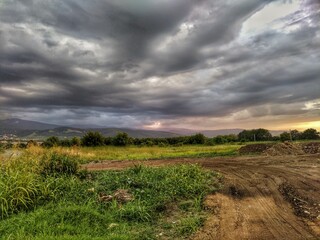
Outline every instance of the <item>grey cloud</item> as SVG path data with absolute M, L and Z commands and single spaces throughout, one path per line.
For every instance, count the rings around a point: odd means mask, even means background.
M 243 23 L 255 13 L 271 2 L 250 0 L 234 1 L 186 1 L 182 0 L 142 1 L 118 0 L 100 1 L 50 0 L 42 1 L 37 0 L 21 1 L 16 0 L 1 4 L 0 10 L 0 102 L 3 114 L 18 114 L 24 112 L 29 118 L 32 114 L 46 120 L 43 112 L 54 119 L 68 119 L 71 123 L 78 119 L 93 119 L 113 124 L 118 117 L 135 126 L 157 119 L 179 119 L 185 117 L 223 117 L 246 109 L 277 104 L 296 104 L 301 107 L 303 102 L 319 99 L 319 87 L 320 33 L 318 25 L 310 24 L 303 18 L 297 19 L 297 15 L 305 15 L 314 22 L 320 12 L 312 10 L 311 6 L 317 6 L 317 1 L 305 1 L 299 12 L 278 20 L 297 25 L 293 31 L 285 31 L 266 29 L 244 41 L 239 36 Z M 297 114 L 304 114 L 306 110 L 296 110 L 291 108 L 287 111 L 278 110 L 274 107 L 266 111 L 259 111 L 260 115 Z M 191 27 L 187 30 L 182 29 L 182 23 Z M 58 117 L 56 112 L 66 117 Z

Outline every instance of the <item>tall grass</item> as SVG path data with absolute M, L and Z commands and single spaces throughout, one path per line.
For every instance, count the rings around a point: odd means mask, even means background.
M 15 158 L 11 157 L 6 161 L 3 160 L 1 163 L 0 173 L 0 218 L 3 218 L 14 212 L 30 208 L 33 204 L 36 197 L 39 193 L 39 176 L 36 174 L 34 172 L 36 164 L 29 159 L 27 155 L 19 158 Z
M 55 152 L 50 152 L 41 156 L 36 156 L 37 151 L 25 151 L 23 154 L 1 161 L 0 174 L 0 219 L 21 211 L 29 210 L 33 208 L 42 201 L 54 198 L 55 189 L 53 187 L 54 180 L 46 177 L 50 174 L 56 173 L 61 174 L 76 174 L 78 163 L 67 155 L 62 155 Z

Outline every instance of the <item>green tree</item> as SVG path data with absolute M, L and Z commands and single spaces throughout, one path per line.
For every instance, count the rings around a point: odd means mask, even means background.
M 237 135 L 233 134 L 228 134 L 230 135 L 224 135 L 228 143 L 229 142 L 237 142 L 238 140 L 238 139 Z
M 215 144 L 222 144 L 227 143 L 227 138 L 226 140 L 225 136 L 221 135 L 219 135 L 215 137 L 214 136 L 213 140 Z
M 280 141 L 281 140 L 280 136 L 273 136 L 272 139 L 272 141 Z
M 119 132 L 113 139 L 112 141 L 113 145 L 118 146 L 125 146 L 129 144 L 130 143 L 130 139 L 127 133 L 121 132 Z
M 252 131 L 253 130 L 245 130 L 241 131 L 238 135 L 238 139 L 241 141 L 253 141 L 254 139 L 254 135 Z
M 272 135 L 271 134 L 267 129 L 259 128 L 260 129 L 255 129 L 253 130 L 255 135 L 256 141 L 267 141 L 272 139 Z
M 45 147 L 51 147 L 58 146 L 60 145 L 60 141 L 58 137 L 54 136 L 52 136 L 48 138 L 41 144 Z
M 316 131 L 318 130 L 312 128 L 308 128 L 310 129 L 306 129 L 303 133 L 302 131 L 301 138 L 301 139 L 310 140 L 316 140 L 320 138 L 319 134 L 320 133 Z
M 287 141 L 291 140 L 291 137 L 289 132 L 284 132 L 280 134 L 280 140 L 283 141 Z
M 101 146 L 104 145 L 104 138 L 100 132 L 96 132 L 88 131 L 81 139 L 81 144 L 84 146 L 93 147 L 97 146 Z
M 81 141 L 79 137 L 73 137 L 71 140 L 71 145 L 74 146 L 81 146 Z
M 72 146 L 71 142 L 72 141 L 68 139 L 64 139 L 60 141 L 60 146 L 67 147 L 71 147 Z
M 188 142 L 190 144 L 204 144 L 206 140 L 206 137 L 201 133 L 197 133 L 197 134 L 190 136 Z
M 301 138 L 301 133 L 297 130 L 292 130 L 290 131 L 292 140 L 297 141 L 295 140 L 300 140 Z
M 104 145 L 112 145 L 113 138 L 111 137 L 105 137 L 104 141 Z
M 270 132 L 267 129 L 259 128 L 260 129 L 244 130 L 238 134 L 238 139 L 241 141 L 265 141 L 272 140 L 272 136 Z

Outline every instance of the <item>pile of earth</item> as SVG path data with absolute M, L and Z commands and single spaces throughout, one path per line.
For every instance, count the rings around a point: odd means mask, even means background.
M 301 155 L 305 154 L 300 144 L 295 144 L 288 142 L 283 142 L 285 143 L 280 143 L 276 144 L 270 148 L 265 151 L 264 153 L 269 156 L 273 156 L 292 155 Z
M 238 150 L 241 155 L 254 154 L 260 153 L 264 153 L 265 151 L 269 149 L 275 145 L 274 143 L 262 143 L 260 144 L 252 144 L 246 145 L 242 147 Z
M 242 155 L 255 154 L 264 154 L 268 156 L 274 156 L 293 155 L 314 154 L 320 153 L 320 142 L 313 142 L 300 144 L 296 143 L 286 142 L 281 143 L 251 144 L 244 146 L 239 149 L 239 153 Z
M 303 153 L 310 154 L 315 154 L 320 153 L 320 142 L 312 142 L 308 143 L 302 144 L 302 150 L 305 152 Z

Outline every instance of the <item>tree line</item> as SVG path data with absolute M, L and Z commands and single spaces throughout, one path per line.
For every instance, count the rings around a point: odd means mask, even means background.
M 74 137 L 70 139 L 59 139 L 58 137 L 54 136 L 48 138 L 40 145 L 45 147 L 64 146 L 62 147 L 81 146 L 85 146 L 89 147 L 114 145 L 115 146 L 125 146 L 129 145 L 144 146 L 170 146 L 195 145 L 214 145 L 239 142 L 268 141 L 286 141 L 309 140 L 320 140 L 320 134 L 316 129 L 310 128 L 300 132 L 298 130 L 286 131 L 277 136 L 273 136 L 267 129 L 259 128 L 260 129 L 242 130 L 239 134 L 219 135 L 211 138 L 207 137 L 200 133 L 190 136 L 184 136 L 165 138 L 132 138 L 127 133 L 119 132 L 115 137 L 105 137 L 99 132 L 87 132 L 82 138 Z M 23 148 L 32 145 L 38 145 L 37 141 L 30 140 L 27 144 L 21 143 L 16 146 Z M 14 145 L 10 142 L 5 143 L 7 144 L 0 143 L 0 149 L 12 148 Z
M 132 138 L 127 133 L 119 132 L 115 137 L 104 137 L 100 132 L 88 132 L 81 138 L 75 137 L 71 139 L 65 139 L 61 140 L 56 137 L 50 137 L 41 144 L 46 147 L 59 146 L 85 146 L 89 147 L 98 146 L 108 146 L 106 145 L 121 146 L 133 145 L 140 146 L 169 146 L 167 145 L 175 146 L 199 144 L 213 145 L 229 143 L 241 142 L 264 141 L 285 141 L 308 140 L 316 140 L 320 139 L 320 133 L 315 129 L 310 128 L 302 132 L 295 130 L 281 133 L 280 136 L 273 136 L 267 129 L 259 128 L 260 129 L 244 130 L 239 133 L 240 134 L 219 135 L 215 137 L 209 138 L 200 133 L 190 136 L 184 136 L 165 138 Z

